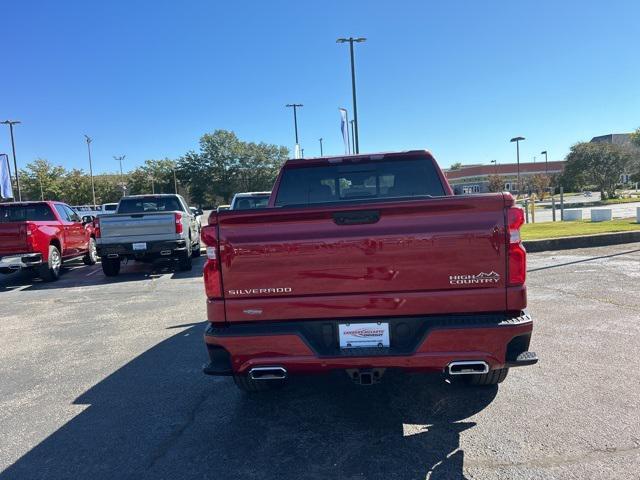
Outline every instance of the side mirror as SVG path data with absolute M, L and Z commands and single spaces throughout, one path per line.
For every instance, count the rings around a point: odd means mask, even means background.
M 83 224 L 87 224 L 92 223 L 95 219 L 96 218 L 92 215 L 84 215 L 86 216 L 82 216 L 82 222 Z

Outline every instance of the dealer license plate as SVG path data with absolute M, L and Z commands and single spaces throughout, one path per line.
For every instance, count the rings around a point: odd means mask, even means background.
M 141 242 L 139 243 L 133 243 L 132 246 L 133 250 L 136 251 L 146 250 L 147 249 L 147 245 L 146 242 Z
M 365 323 L 339 324 L 339 340 L 340 348 L 384 347 L 389 347 L 389 324 L 380 322 L 378 323 Z

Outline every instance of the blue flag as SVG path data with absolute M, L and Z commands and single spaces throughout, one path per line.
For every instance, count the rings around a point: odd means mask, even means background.
M 4 154 L 0 154 L 0 198 L 13 198 L 13 193 L 12 188 L 10 171 L 9 166 L 9 160 L 8 155 Z
M 349 147 L 349 130 L 348 126 L 349 124 L 348 119 L 348 115 L 347 110 L 343 108 L 339 108 L 340 113 L 341 117 L 341 129 L 345 150 L 345 154 L 350 154 Z

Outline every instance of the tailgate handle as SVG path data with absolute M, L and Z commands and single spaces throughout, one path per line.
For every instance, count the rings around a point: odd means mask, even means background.
M 380 211 L 351 211 L 349 212 L 338 212 L 333 214 L 334 222 L 338 225 L 372 224 L 378 222 L 380 218 Z

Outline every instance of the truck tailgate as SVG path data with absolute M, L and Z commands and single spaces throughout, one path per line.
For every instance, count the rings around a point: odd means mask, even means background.
M 26 223 L 14 222 L 7 223 L 0 223 L 0 256 L 15 253 L 20 253 L 27 252 L 28 248 L 26 230 Z
M 240 321 L 379 316 L 500 311 L 506 308 L 506 264 L 505 207 L 503 195 L 494 194 L 464 197 L 453 197 L 307 208 L 268 209 L 261 212 L 225 212 L 218 217 L 220 250 L 227 322 Z
M 114 215 L 100 216 L 100 221 L 101 235 L 102 239 L 116 239 L 119 237 L 128 237 L 143 236 L 152 241 L 154 236 L 160 237 L 175 234 L 175 217 L 174 213 L 154 212 L 152 213 L 128 214 L 118 214 Z

